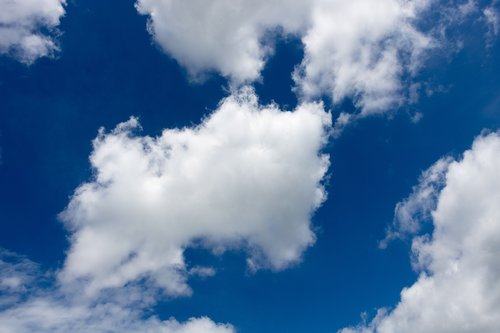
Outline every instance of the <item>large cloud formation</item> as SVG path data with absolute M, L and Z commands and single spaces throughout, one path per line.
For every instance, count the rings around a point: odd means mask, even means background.
M 95 173 L 93 179 L 79 187 L 61 216 L 70 232 L 71 245 L 63 268 L 54 272 L 45 272 L 28 259 L 0 250 L 0 333 L 49 332 L 95 332 L 234 333 L 235 329 L 229 324 L 219 324 L 206 317 L 194 318 L 182 323 L 172 319 L 164 320 L 150 314 L 152 306 L 165 294 L 172 296 L 188 295 L 191 291 L 187 283 L 190 275 L 214 275 L 214 268 L 186 265 L 183 251 L 190 246 L 207 249 L 217 254 L 229 249 L 242 248 L 248 252 L 248 263 L 251 269 L 267 268 L 279 270 L 299 261 L 304 250 L 314 242 L 315 236 L 311 228 L 311 216 L 327 197 L 321 182 L 329 165 L 329 157 L 321 152 L 331 130 L 331 117 L 319 103 L 304 104 L 291 111 L 282 111 L 276 105 L 260 106 L 254 93 L 249 87 L 244 89 L 222 100 L 218 108 L 199 125 L 191 128 L 167 129 L 158 137 L 139 136 L 140 125 L 136 117 L 120 124 L 110 132 L 100 129 L 90 160 Z
M 64 7 L 66 0 L 0 0 L 0 54 L 8 54 L 12 55 L 20 61 L 27 64 L 34 62 L 37 58 L 50 55 L 59 48 L 50 31 L 54 30 L 59 24 L 61 18 L 65 12 Z
M 366 113 L 380 112 L 403 101 L 401 77 L 406 73 L 414 72 L 418 68 L 422 52 L 432 46 L 432 38 L 419 31 L 414 24 L 421 12 L 428 7 L 430 1 L 424 0 L 403 1 L 393 0 L 358 0 L 270 1 L 219 0 L 208 2 L 197 0 L 137 0 L 137 7 L 139 12 L 150 16 L 149 29 L 160 46 L 186 68 L 194 78 L 207 71 L 217 71 L 237 83 L 257 80 L 266 60 L 272 51 L 272 39 L 268 35 L 277 29 L 285 33 L 299 37 L 304 45 L 305 56 L 294 75 L 299 94 L 306 99 L 328 94 L 338 103 L 345 97 L 353 97 L 360 108 Z
M 320 152 L 327 139 L 331 123 L 331 116 L 324 111 L 321 104 L 303 104 L 292 112 L 283 112 L 273 105 L 262 107 L 258 105 L 257 98 L 250 89 L 244 90 L 223 100 L 217 110 L 195 128 L 167 129 L 158 137 L 138 136 L 134 134 L 139 126 L 137 119 L 132 118 L 109 133 L 102 130 L 95 141 L 91 161 L 96 179 L 79 187 L 67 208 L 61 215 L 72 233 L 70 250 L 61 277 L 62 281 L 88 280 L 87 291 L 90 295 L 103 289 L 121 287 L 132 281 L 146 278 L 171 295 L 190 294 L 186 281 L 189 269 L 184 262 L 183 252 L 186 247 L 195 246 L 218 252 L 237 247 L 246 249 L 249 254 L 248 263 L 251 269 L 268 268 L 280 270 L 300 260 L 302 252 L 315 241 L 310 221 L 311 215 L 325 199 L 326 195 L 321 183 L 329 165 L 329 157 Z M 212 274 L 210 270 L 194 269 L 198 272 Z
M 370 324 L 341 330 L 342 333 L 417 333 L 421 332 L 450 333 L 491 333 L 498 332 L 500 325 L 500 179 L 500 133 L 478 136 L 470 150 L 465 152 L 462 160 L 450 162 L 447 168 L 433 166 L 430 170 L 440 170 L 445 178 L 445 187 L 437 194 L 437 205 L 431 214 L 434 227 L 433 235 L 420 235 L 413 238 L 412 248 L 414 267 L 420 271 L 419 279 L 412 285 L 401 292 L 401 301 L 392 311 L 382 310 Z M 401 204 L 412 202 L 412 206 L 418 202 L 419 191 L 415 191 L 416 197 L 408 199 Z M 425 211 L 428 196 L 421 196 Z M 423 178 L 422 182 L 429 184 L 428 180 Z M 435 176 L 434 171 L 426 174 Z

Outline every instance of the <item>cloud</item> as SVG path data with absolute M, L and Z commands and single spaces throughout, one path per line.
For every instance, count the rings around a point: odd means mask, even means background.
M 415 27 L 421 13 L 431 2 L 426 0 L 405 1 L 385 0 L 375 2 L 368 0 L 342 1 L 338 0 L 288 1 L 233 1 L 223 0 L 211 1 L 209 5 L 205 1 L 155 0 L 138 0 L 136 5 L 139 12 L 149 16 L 149 30 L 158 44 L 171 55 L 195 77 L 208 71 L 216 71 L 229 78 L 235 83 L 254 81 L 260 77 L 260 73 L 266 60 L 272 52 L 272 39 L 267 35 L 277 29 L 286 34 L 300 37 L 304 46 L 305 57 L 294 75 L 299 93 L 305 100 L 326 94 L 331 96 L 336 103 L 347 97 L 355 98 L 356 105 L 366 113 L 383 111 L 403 101 L 401 76 L 406 72 L 414 72 L 418 67 L 421 53 L 431 47 L 432 38 L 422 33 Z
M 437 205 L 431 214 L 434 227 L 432 235 L 420 235 L 413 239 L 412 252 L 414 259 L 414 265 L 420 272 L 418 280 L 411 286 L 402 290 L 400 303 L 391 311 L 381 310 L 371 323 L 341 330 L 342 333 L 370 332 L 385 333 L 393 332 L 404 333 L 432 332 L 439 333 L 491 333 L 498 332 L 500 328 L 500 239 L 500 178 L 497 173 L 500 168 L 500 133 L 483 134 L 475 140 L 472 148 L 464 153 L 462 160 L 450 162 L 445 175 L 446 184 L 437 197 Z M 427 200 L 423 200 L 423 211 L 428 210 Z M 433 180 L 423 180 L 423 183 L 433 183 Z M 426 175 L 433 178 L 432 172 Z
M 0 54 L 8 54 L 13 56 L 23 63 L 30 64 L 34 62 L 37 58 L 52 55 L 58 48 L 53 32 L 59 24 L 61 18 L 65 12 L 64 8 L 65 0 L 0 0 L 0 6 L 2 9 L 0 12 Z
M 352 0 L 270 1 L 218 0 L 207 2 L 200 0 L 137 0 L 136 7 L 140 13 L 149 17 L 148 29 L 159 46 L 181 64 L 195 80 L 203 79 L 207 73 L 216 72 L 229 79 L 232 85 L 246 84 L 260 79 L 260 74 L 268 58 L 272 55 L 274 40 L 279 34 L 299 38 L 304 46 L 304 57 L 293 73 L 296 94 L 303 100 L 313 100 L 326 96 L 330 97 L 334 103 L 339 104 L 346 98 L 351 98 L 359 112 L 360 117 L 387 112 L 419 98 L 411 88 L 420 69 L 431 54 L 432 50 L 440 49 L 450 53 L 459 48 L 461 38 L 456 36 L 455 28 L 471 18 L 485 17 L 489 27 L 489 35 L 495 35 L 498 28 L 497 0 L 490 5 L 481 5 L 473 0 L 440 1 L 434 0 L 412 0 L 408 1 L 390 0 Z
M 316 5 L 312 10 L 312 24 L 302 38 L 305 50 L 305 57 L 295 74 L 295 77 L 300 93 L 308 97 L 317 97 L 327 92 L 332 96 L 334 102 L 340 102 L 346 97 L 352 97 L 359 108 L 365 113 L 382 112 L 401 103 L 403 98 L 401 94 L 402 86 L 401 78 L 404 73 L 414 71 L 418 68 L 421 53 L 432 46 L 432 39 L 417 30 L 414 25 L 421 11 L 427 7 L 428 1 L 408 1 L 384 0 L 375 2 L 363 0 L 347 1 L 326 1 L 316 1 Z
M 144 309 L 151 304 L 153 297 L 142 287 L 129 287 L 117 290 L 112 294 L 89 301 L 82 297 L 76 288 L 70 293 L 65 292 L 69 286 L 62 287 L 58 285 L 53 274 L 41 271 L 38 265 L 28 259 L 3 250 L 0 253 L 0 293 L 1 297 L 0 306 L 0 332 L 5 333 L 64 333 L 68 332 L 81 333 L 87 332 L 98 333 L 118 332 L 122 333 L 133 332 L 170 333 L 235 333 L 234 328 L 228 324 L 218 324 L 205 317 L 193 318 L 181 323 L 172 318 L 167 320 L 162 320 L 155 316 L 146 316 Z
M 500 1 L 496 0 L 493 0 L 490 5 L 483 9 L 483 14 L 488 28 L 487 35 L 487 41 L 490 46 L 492 45 L 495 39 L 498 35 L 500 31 L 500 20 L 499 9 Z
M 271 44 L 262 41 L 265 34 L 271 29 L 281 27 L 288 33 L 297 32 L 303 28 L 310 5 L 304 1 L 293 1 L 279 0 L 273 1 L 257 0 L 253 1 L 235 0 L 219 0 L 207 2 L 202 0 L 181 1 L 175 0 L 138 0 L 136 6 L 139 12 L 144 15 L 149 15 L 149 30 L 158 44 L 182 65 L 187 68 L 192 77 L 196 77 L 208 71 L 216 71 L 238 83 L 257 80 L 266 59 L 271 54 Z
M 39 281 L 43 280 L 43 276 L 40 274 L 38 266 L 29 260 L 13 253 L 0 248 L 0 295 L 2 296 L 0 299 L 0 311 L 5 307 L 22 299 L 23 295 L 29 292 L 37 281 L 37 277 Z
M 388 229 L 386 237 L 380 244 L 382 248 L 386 247 L 388 242 L 396 238 L 402 238 L 408 235 L 413 235 L 419 232 L 422 223 L 431 219 L 431 213 L 435 210 L 438 196 L 446 181 L 445 177 L 449 166 L 453 159 L 450 157 L 443 157 L 421 174 L 419 184 L 413 187 L 412 193 L 407 198 L 396 204 L 394 215 L 393 225 Z
M 65 283 L 83 280 L 87 281 L 85 290 L 89 297 L 105 289 L 122 287 L 132 282 L 144 280 L 163 289 L 168 295 L 186 295 L 191 292 L 186 282 L 190 269 L 185 263 L 183 253 L 187 247 L 206 248 L 216 253 L 235 248 L 243 248 L 249 253 L 248 264 L 251 269 L 267 268 L 281 270 L 299 261 L 304 250 L 315 242 L 315 236 L 311 228 L 311 216 L 327 197 L 321 182 L 329 166 L 329 157 L 320 151 L 328 139 L 332 119 L 320 104 L 311 103 L 302 105 L 292 112 L 282 112 L 276 105 L 259 106 L 255 94 L 247 88 L 221 101 L 217 109 L 199 125 L 193 128 L 167 129 L 158 137 L 140 136 L 136 134 L 140 126 L 136 117 L 119 125 L 109 133 L 102 130 L 94 141 L 94 150 L 90 158 L 95 177 L 77 189 L 68 206 L 61 216 L 71 233 L 71 246 L 60 279 Z M 193 272 L 210 275 L 210 270 L 201 270 L 195 268 Z
M 499 18 L 498 14 L 493 7 L 486 7 L 483 12 L 487 21 L 488 27 L 489 25 L 489 30 L 491 34 L 496 36 L 499 32 Z
M 92 332 L 235 333 L 231 325 L 217 323 L 206 317 L 192 318 L 184 322 L 159 319 L 151 310 L 158 300 L 165 296 L 187 295 L 191 292 L 187 282 L 190 276 L 209 277 L 216 274 L 214 267 L 190 266 L 184 262 L 184 250 L 189 247 L 203 248 L 217 253 L 238 248 L 248 251 L 248 264 L 251 269 L 268 268 L 279 271 L 299 261 L 303 251 L 316 240 L 311 227 L 311 216 L 327 197 L 321 182 L 329 165 L 329 157 L 321 153 L 331 130 L 331 117 L 319 103 L 304 104 L 289 112 L 283 111 L 274 105 L 260 106 L 254 93 L 249 87 L 222 100 L 217 109 L 197 126 L 191 128 L 167 129 L 158 137 L 139 136 L 140 125 L 136 118 L 131 118 L 111 131 L 99 130 L 90 159 L 94 172 L 92 180 L 78 187 L 61 217 L 69 231 L 71 244 L 63 268 L 46 272 L 26 258 L 0 250 L 0 333 L 48 332 Z

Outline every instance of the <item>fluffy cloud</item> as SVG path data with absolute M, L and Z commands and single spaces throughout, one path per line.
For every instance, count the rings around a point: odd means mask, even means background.
M 418 31 L 414 26 L 414 22 L 422 10 L 427 7 L 427 1 L 410 1 L 384 0 L 375 2 L 366 0 L 344 1 L 326 1 L 317 1 L 312 11 L 311 27 L 307 30 L 302 39 L 305 49 L 305 58 L 295 74 L 299 89 L 303 95 L 316 97 L 326 92 L 330 93 L 334 102 L 339 102 L 346 97 L 353 97 L 357 105 L 366 113 L 381 112 L 402 102 L 402 88 L 401 77 L 405 72 L 410 73 L 418 68 L 421 53 L 431 46 L 431 38 Z
M 151 308 L 164 293 L 172 296 L 190 294 L 187 279 L 193 275 L 207 277 L 215 274 L 214 268 L 198 266 L 189 267 L 184 263 L 183 251 L 190 246 L 201 247 L 219 253 L 227 249 L 242 248 L 249 252 L 248 263 L 252 269 L 267 267 L 278 271 L 300 260 L 303 251 L 315 241 L 309 218 L 325 199 L 326 195 L 321 183 L 329 165 L 329 157 L 320 152 L 331 131 L 331 117 L 320 104 L 303 104 L 292 112 L 283 112 L 275 105 L 260 106 L 252 89 L 245 88 L 223 100 L 215 111 L 195 128 L 167 129 L 158 137 L 138 136 L 140 126 L 136 117 L 120 124 L 112 132 L 99 131 L 90 160 L 94 169 L 94 178 L 77 189 L 68 206 L 61 216 L 71 233 L 71 246 L 62 269 L 55 272 L 43 272 L 34 262 L 5 251 L 0 251 L 0 333 L 49 332 L 97 332 L 234 333 L 234 328 L 228 324 L 219 324 L 206 317 L 192 318 L 185 322 L 151 316 Z
M 415 267 L 420 270 L 420 276 L 414 284 L 401 292 L 401 302 L 391 311 L 381 310 L 377 316 L 370 324 L 341 330 L 342 333 L 370 332 L 385 333 L 427 332 L 446 333 L 471 333 L 475 332 L 490 333 L 498 332 L 500 328 L 500 180 L 497 173 L 500 168 L 500 133 L 480 136 L 476 139 L 471 149 L 465 152 L 462 160 L 451 162 L 445 174 L 446 185 L 437 196 L 437 207 L 432 213 L 434 228 L 432 236 L 422 235 L 414 238 L 412 248 Z M 422 179 L 424 189 L 428 180 Z
M 489 6 L 480 5 L 474 0 L 439 1 L 431 0 L 380 0 L 375 2 L 370 0 L 352 0 L 271 1 L 219 0 L 207 2 L 200 0 L 137 0 L 136 7 L 141 14 L 149 16 L 148 29 L 158 44 L 187 70 L 192 78 L 203 78 L 204 74 L 215 71 L 228 78 L 235 85 L 258 80 L 263 66 L 273 50 L 273 42 L 277 32 L 297 37 L 302 41 L 304 48 L 304 58 L 293 73 L 296 84 L 295 91 L 304 100 L 316 99 L 326 95 L 332 98 L 334 103 L 339 103 L 347 97 L 352 98 L 362 117 L 367 115 L 385 112 L 412 100 L 411 92 L 412 80 L 431 50 L 441 46 L 450 49 L 456 49 L 454 37 L 448 37 L 449 31 L 469 18 L 483 15 L 489 27 L 489 36 L 497 35 L 498 26 L 498 1 L 494 0 Z M 429 17 L 433 17 L 434 23 L 429 27 Z
M 422 10 L 427 7 L 429 1 L 423 0 L 404 1 L 392 0 L 371 1 L 367 0 L 343 1 L 339 0 L 287 1 L 236 1 L 222 0 L 212 1 L 208 4 L 200 0 L 183 1 L 177 0 L 138 0 L 137 5 L 139 12 L 150 16 L 149 29 L 160 46 L 184 66 L 194 77 L 206 71 L 216 71 L 238 83 L 258 79 L 264 63 L 272 50 L 272 39 L 265 35 L 276 29 L 300 37 L 304 45 L 305 57 L 294 75 L 301 97 L 312 98 L 328 93 L 336 103 L 347 97 L 353 97 L 360 108 L 366 113 L 383 111 L 401 101 L 402 75 L 416 70 L 422 52 L 431 46 L 431 38 L 418 31 L 414 24 Z
M 181 1 L 177 0 L 138 0 L 136 7 L 141 14 L 150 15 L 149 29 L 158 43 L 170 54 L 186 68 L 194 78 L 207 71 L 217 71 L 238 83 L 256 80 L 259 76 L 264 63 L 271 50 L 271 45 L 262 41 L 265 33 L 270 29 L 281 27 L 287 32 L 297 32 L 303 28 L 310 7 L 309 2 L 280 0 L 273 1 L 257 0 L 253 1 L 237 0 L 219 0 L 207 2 L 202 0 Z
M 321 104 L 303 104 L 292 112 L 283 112 L 273 105 L 260 107 L 252 90 L 244 90 L 223 100 L 216 111 L 195 128 L 167 129 L 158 137 L 139 136 L 135 134 L 139 126 L 137 119 L 133 118 L 119 125 L 110 133 L 101 130 L 94 142 L 94 150 L 90 158 L 95 175 L 94 180 L 79 187 L 61 216 L 72 233 L 70 250 L 60 278 L 65 284 L 85 279 L 87 295 L 91 296 L 104 289 L 121 287 L 131 282 L 145 279 L 172 295 L 190 294 L 190 290 L 186 283 L 189 270 L 184 261 L 183 252 L 186 247 L 195 246 L 209 249 L 216 253 L 233 248 L 245 248 L 249 254 L 248 263 L 251 269 L 268 268 L 280 270 L 300 260 L 302 252 L 315 241 L 310 220 L 311 215 L 325 199 L 326 195 L 321 183 L 329 165 L 329 157 L 320 152 L 327 140 L 332 118 L 323 109 Z M 198 272 L 213 273 L 209 270 L 194 269 Z
M 29 64 L 36 60 L 37 58 L 50 55 L 58 48 L 56 42 L 48 31 L 53 31 L 59 24 L 60 19 L 65 13 L 64 8 L 65 0 L 0 0 L 0 54 L 11 54 L 22 62 Z
M 143 288 L 126 288 L 119 290 L 115 294 L 89 301 L 81 297 L 76 289 L 71 293 L 65 293 L 63 288 L 58 287 L 53 275 L 49 273 L 42 273 L 36 264 L 27 259 L 11 253 L 0 251 L 0 295 L 2 296 L 0 304 L 0 333 L 7 333 L 60 333 L 72 332 L 79 333 L 89 332 L 96 333 L 122 332 L 179 333 L 234 333 L 233 326 L 226 324 L 217 324 L 205 317 L 197 318 L 192 318 L 182 324 L 174 319 L 162 320 L 154 316 L 144 318 L 144 308 L 149 305 L 148 297 Z

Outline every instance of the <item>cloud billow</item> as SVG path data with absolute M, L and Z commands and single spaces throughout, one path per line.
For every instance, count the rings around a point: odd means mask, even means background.
M 215 71 L 230 79 L 233 84 L 248 83 L 259 79 L 261 71 L 267 59 L 272 54 L 273 44 L 263 37 L 270 31 L 279 29 L 286 34 L 299 37 L 304 45 L 304 58 L 293 75 L 298 95 L 305 100 L 316 99 L 327 94 L 337 103 L 346 97 L 351 97 L 364 114 L 383 112 L 402 103 L 405 89 L 402 75 L 414 73 L 420 65 L 422 54 L 434 45 L 432 36 L 419 31 L 415 24 L 421 14 L 432 2 L 425 0 L 404 1 L 390 0 L 373 1 L 367 0 L 343 1 L 338 0 L 288 1 L 237 1 L 219 0 L 208 3 L 204 1 L 154 0 L 138 0 L 136 6 L 139 12 L 149 16 L 149 30 L 158 44 L 188 70 L 192 77 L 197 78 L 210 71 Z
M 217 323 L 206 317 L 191 318 L 183 323 L 173 319 L 164 320 L 147 313 L 162 296 L 187 296 L 192 292 L 188 284 L 189 276 L 196 275 L 208 277 L 216 273 L 213 267 L 189 266 L 184 262 L 184 250 L 191 246 L 203 247 L 217 254 L 230 249 L 241 248 L 247 251 L 249 268 L 280 270 L 300 261 L 303 253 L 316 240 L 311 225 L 311 216 L 327 197 L 322 182 L 329 165 L 329 156 L 320 152 L 328 140 L 331 127 L 331 117 L 320 103 L 303 104 L 292 111 L 282 111 L 276 105 L 260 106 L 251 88 L 246 88 L 222 100 L 218 108 L 198 125 L 191 128 L 165 129 L 159 137 L 139 136 L 140 125 L 136 118 L 131 118 L 111 131 L 99 130 L 90 159 L 94 172 L 94 178 L 77 188 L 69 204 L 60 215 L 70 233 L 70 247 L 63 268 L 54 272 L 43 272 L 35 263 L 11 253 L 0 252 L 0 293 L 3 297 L 0 303 L 0 331 L 7 333 L 42 332 L 97 332 L 234 333 L 235 329 L 229 324 Z
M 184 260 L 183 250 L 194 244 L 218 253 L 227 249 L 242 248 L 249 252 L 248 262 L 250 269 L 269 268 L 278 271 L 299 261 L 305 249 L 316 241 L 311 226 L 311 215 L 327 197 L 321 182 L 329 166 L 329 156 L 320 152 L 328 139 L 331 117 L 323 109 L 321 104 L 303 104 L 292 112 L 283 112 L 273 105 L 261 107 L 251 89 L 244 90 L 223 100 L 216 111 L 195 128 L 167 129 L 157 138 L 135 135 L 139 126 L 137 118 L 132 118 L 108 133 L 102 130 L 94 142 L 94 150 L 90 158 L 95 175 L 94 180 L 79 186 L 66 209 L 61 215 L 71 232 L 71 246 L 61 277 L 64 282 L 88 278 L 87 293 L 92 294 L 107 288 L 116 288 L 145 277 L 172 296 L 189 294 L 190 290 L 186 283 L 188 269 Z
M 64 7 L 66 0 L 0 0 L 0 54 L 6 54 L 11 55 L 23 63 L 30 64 L 40 57 L 51 56 L 58 50 L 58 46 L 54 36 L 54 32 L 65 12 Z
M 371 323 L 344 329 L 340 333 L 425 333 L 429 332 L 442 333 L 497 333 L 500 326 L 500 228 L 500 178 L 497 173 L 500 168 L 500 133 L 493 133 L 480 136 L 475 140 L 471 149 L 466 151 L 460 161 L 448 161 L 445 169 L 442 159 L 428 171 L 437 171 L 445 177 L 445 185 L 442 190 L 437 190 L 435 209 L 431 213 L 434 230 L 431 235 L 426 234 L 415 236 L 412 243 L 413 266 L 420 272 L 418 279 L 413 285 L 401 291 L 401 300 L 392 311 L 382 309 Z M 409 197 L 402 205 L 411 203 L 412 212 L 416 214 L 418 199 Z M 419 188 L 429 188 L 432 181 L 423 177 Z M 427 212 L 429 196 L 421 196 L 425 200 L 420 200 L 423 210 Z M 436 177 L 436 172 L 425 172 L 423 176 Z M 408 233 L 405 223 L 401 225 L 402 233 Z M 410 231 L 417 232 L 419 228 L 415 227 Z

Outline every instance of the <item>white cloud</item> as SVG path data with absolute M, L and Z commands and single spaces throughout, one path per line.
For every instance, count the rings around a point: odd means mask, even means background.
M 136 7 L 141 14 L 150 16 L 149 29 L 160 46 L 169 53 L 180 63 L 187 68 L 191 75 L 196 77 L 207 71 L 217 71 L 238 83 L 256 80 L 259 76 L 264 63 L 271 50 L 271 45 L 262 42 L 262 38 L 268 30 L 278 27 L 283 27 L 286 32 L 296 32 L 301 29 L 307 18 L 309 3 L 305 1 L 297 1 L 277 0 L 273 1 L 259 0 L 252 1 L 238 0 L 217 0 L 208 2 L 203 0 L 182 1 L 178 0 L 138 0 Z
M 22 62 L 28 64 L 34 62 L 37 58 L 52 55 L 58 48 L 56 42 L 51 33 L 46 31 L 53 31 L 59 24 L 60 19 L 65 13 L 64 8 L 65 0 L 0 0 L 0 54 L 8 54 L 12 55 Z
M 343 1 L 317 1 L 312 11 L 312 23 L 302 39 L 305 46 L 305 57 L 295 75 L 300 93 L 308 97 L 317 97 L 328 91 L 336 103 L 347 97 L 353 97 L 358 107 L 365 113 L 383 112 L 403 101 L 401 76 L 406 72 L 415 71 L 419 65 L 420 54 L 432 45 L 431 38 L 418 31 L 413 24 L 422 9 L 427 7 L 427 1 L 411 1 L 383 0 L 375 2 L 365 0 Z
M 315 241 L 309 218 L 327 196 L 320 182 L 329 167 L 328 156 L 320 152 L 331 130 L 331 117 L 320 104 L 303 104 L 292 112 L 283 112 L 276 105 L 260 106 L 252 89 L 244 88 L 238 93 L 225 98 L 216 110 L 199 125 L 193 128 L 167 129 L 157 138 L 134 134 L 141 128 L 136 117 L 120 124 L 108 134 L 102 128 L 94 142 L 94 150 L 90 158 L 94 171 L 93 180 L 80 186 L 61 216 L 71 233 L 71 245 L 63 268 L 56 272 L 42 272 L 37 265 L 27 259 L 5 251 L 0 251 L 0 333 L 50 332 L 101 333 L 109 332 L 194 333 L 235 333 L 232 325 L 216 323 L 207 317 L 192 318 L 182 323 L 174 319 L 163 320 L 151 314 L 151 309 L 162 295 L 184 295 L 190 292 L 187 281 L 190 276 L 210 277 L 216 273 L 213 267 L 187 266 L 182 253 L 192 245 L 219 253 L 227 249 L 242 248 L 249 252 L 249 266 L 253 269 L 265 268 L 282 269 L 300 260 L 303 251 Z
M 425 235 L 414 238 L 412 248 L 416 268 L 420 269 L 420 275 L 417 281 L 411 286 L 402 290 L 400 303 L 390 312 L 382 310 L 370 324 L 341 330 L 342 333 L 370 332 L 385 333 L 417 333 L 421 332 L 448 333 L 492 333 L 500 331 L 500 178 L 498 173 L 500 169 L 500 133 L 479 136 L 476 140 L 471 149 L 465 152 L 462 160 L 451 162 L 446 173 L 446 185 L 438 195 L 436 208 L 432 213 L 434 228 L 432 236 Z M 424 199 L 424 212 L 427 206 Z
M 445 178 L 448 167 L 453 160 L 451 157 L 445 157 L 439 160 L 428 169 L 424 171 L 420 177 L 420 181 L 418 185 L 413 187 L 412 193 L 407 198 L 396 204 L 394 215 L 393 225 L 388 229 L 386 237 L 380 244 L 381 248 L 385 248 L 388 242 L 396 238 L 401 238 L 410 235 L 415 234 L 420 231 L 421 224 L 431 218 L 431 214 L 436 207 L 436 201 L 441 189 L 445 184 Z
M 336 119 L 333 127 L 332 134 L 333 138 L 339 138 L 343 131 L 356 117 L 349 113 L 345 112 L 341 112 Z
M 42 333 L 65 333 L 69 332 L 80 333 L 88 332 L 97 333 L 107 333 L 111 332 L 122 333 L 134 332 L 167 333 L 234 333 L 235 331 L 231 325 L 225 324 L 218 324 L 206 317 L 192 318 L 185 322 L 179 322 L 174 319 L 161 320 L 156 317 L 150 317 L 146 319 L 141 318 L 141 312 L 129 307 L 124 307 L 119 304 L 108 303 L 86 304 L 76 304 L 48 296 L 31 298 L 25 302 L 14 306 L 0 313 L 0 333 L 29 333 L 33 332 Z
M 20 300 L 24 294 L 30 292 L 35 282 L 36 278 L 42 279 L 43 278 L 40 274 L 37 265 L 29 260 L 2 249 L 0 247 L 0 296 L 0 310 L 9 304 L 14 303 Z
M 95 175 L 94 179 L 78 188 L 66 210 L 61 215 L 72 234 L 70 251 L 60 277 L 64 284 L 83 279 L 88 282 L 85 289 L 90 297 L 103 289 L 119 287 L 144 278 L 171 295 L 189 294 L 190 290 L 186 283 L 189 272 L 183 257 L 184 249 L 193 245 L 200 246 L 218 253 L 230 248 L 245 248 L 249 254 L 248 264 L 251 269 L 268 268 L 279 270 L 299 261 L 303 252 L 315 239 L 310 220 L 312 214 L 325 199 L 326 195 L 321 183 L 329 165 L 329 156 L 319 153 L 327 140 L 332 118 L 323 109 L 321 104 L 303 104 L 292 112 L 283 112 L 273 105 L 260 107 L 252 90 L 244 90 L 223 100 L 216 111 L 195 128 L 167 129 L 158 137 L 138 136 L 134 134 L 139 126 L 137 119 L 132 118 L 109 133 L 102 130 L 94 142 L 94 150 L 90 158 Z
M 175 58 L 195 77 L 206 71 L 216 71 L 238 83 L 257 80 L 264 64 L 272 49 L 272 40 L 265 37 L 266 33 L 277 28 L 301 38 L 304 45 L 305 57 L 294 75 L 301 97 L 314 98 L 327 93 L 337 103 L 345 97 L 353 97 L 364 113 L 381 112 L 401 102 L 403 98 L 401 76 L 406 72 L 414 72 L 419 65 L 420 54 L 431 46 L 431 38 L 418 31 L 414 25 L 422 9 L 426 8 L 430 1 L 424 0 L 403 1 L 389 0 L 372 1 L 368 0 L 343 1 L 339 0 L 285 1 L 268 1 L 220 0 L 208 2 L 197 0 L 137 0 L 137 7 L 139 12 L 150 16 L 149 29 L 160 46 Z
M 382 113 L 415 101 L 419 97 L 411 90 L 414 78 L 433 49 L 442 48 L 450 52 L 461 48 L 461 41 L 452 30 L 472 17 L 476 18 L 483 15 L 488 24 L 491 37 L 498 31 L 498 13 L 495 0 L 488 6 L 480 5 L 474 0 L 439 1 L 433 0 L 411 0 L 407 1 L 391 0 L 344 0 L 276 1 L 216 0 L 208 2 L 201 0 L 137 0 L 136 7 L 141 14 L 149 16 L 148 29 L 159 46 L 186 68 L 193 79 L 203 78 L 207 72 L 218 72 L 236 86 L 260 79 L 260 73 L 267 59 L 272 53 L 276 30 L 301 39 L 304 49 L 304 58 L 293 73 L 296 84 L 295 91 L 302 100 L 309 100 L 327 96 L 331 97 L 334 103 L 340 103 L 346 98 L 352 98 L 356 106 L 360 111 L 359 116 Z M 428 20 L 432 17 L 434 22 L 430 25 Z
M 78 333 L 108 333 L 112 332 L 121 333 L 135 332 L 156 333 L 235 333 L 234 327 L 227 324 L 218 324 L 206 317 L 192 318 L 185 322 L 179 322 L 174 319 L 162 320 L 154 316 L 145 317 L 145 310 L 151 303 L 153 298 L 144 287 L 129 287 L 118 290 L 113 294 L 90 301 L 82 297 L 75 285 L 71 286 L 67 285 L 62 288 L 58 287 L 53 275 L 41 272 L 37 265 L 29 260 L 8 252 L 0 250 L 0 291 L 2 295 L 0 303 L 0 333 L 65 333 L 69 332 Z M 72 292 L 65 293 L 69 287 L 73 288 Z M 45 288 L 39 281 L 45 280 Z

